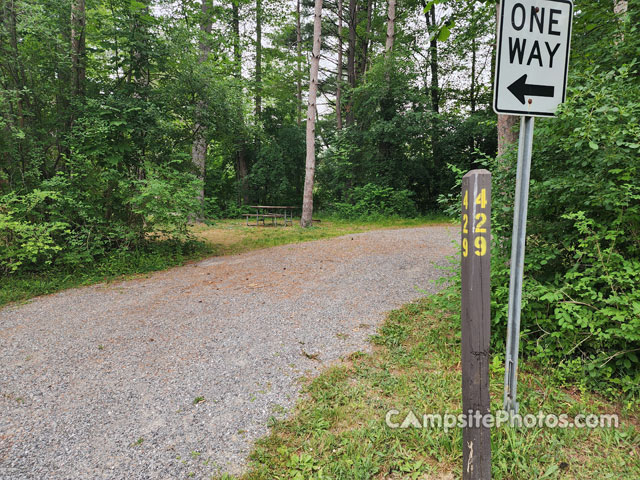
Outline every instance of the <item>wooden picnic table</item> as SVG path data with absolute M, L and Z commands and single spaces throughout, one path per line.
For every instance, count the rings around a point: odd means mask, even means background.
M 259 221 L 262 221 L 263 225 L 265 225 L 265 218 L 271 218 L 273 226 L 278 226 L 278 218 L 283 218 L 285 227 L 288 223 L 292 225 L 292 216 L 293 210 L 299 208 L 294 206 L 276 206 L 254 205 L 248 207 L 255 209 L 257 213 L 249 213 L 243 214 L 245 217 L 247 226 L 259 226 Z M 249 224 L 249 217 L 257 219 L 255 224 Z

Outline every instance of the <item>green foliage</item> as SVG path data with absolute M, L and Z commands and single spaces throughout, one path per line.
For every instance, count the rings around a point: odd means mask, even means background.
M 406 218 L 411 218 L 417 216 L 417 210 L 415 204 L 411 198 L 414 193 L 408 190 L 395 190 L 391 187 L 384 187 L 373 184 L 367 184 L 361 187 L 355 187 L 352 191 L 352 203 L 336 203 L 330 206 L 328 212 L 339 218 L 351 219 L 362 218 L 389 217 L 396 216 Z
M 296 205 L 300 203 L 304 181 L 304 161 L 306 148 L 305 143 L 304 130 L 296 125 L 281 121 L 277 111 L 272 108 L 267 108 L 265 112 L 264 129 L 260 137 L 260 147 L 248 178 L 251 201 L 264 205 Z
M 57 192 L 35 190 L 25 195 L 21 196 L 11 193 L 0 198 L 0 263 L 0 271 L 5 274 L 14 272 L 19 269 L 40 264 L 49 266 L 57 254 L 63 247 L 61 246 L 69 232 L 69 224 L 61 221 L 48 221 L 44 212 L 47 200 L 54 201 L 58 198 Z
M 200 62 L 190 24 L 201 12 L 195 5 L 184 5 L 183 16 L 174 18 L 153 13 L 151 1 L 88 2 L 87 8 L 85 80 L 77 91 L 72 80 L 74 72 L 70 62 L 69 23 L 71 2 L 19 0 L 3 6 L 3 15 L 0 24 L 0 107 L 3 113 L 0 123 L 3 133 L 0 139 L 0 272 L 13 276 L 90 264 L 110 256 L 110 252 L 141 249 L 154 237 L 184 241 L 188 238 L 187 223 L 200 214 L 197 196 L 203 185 L 194 175 L 190 157 L 196 110 L 205 96 L 208 108 L 199 110 L 199 128 L 206 128 L 209 136 L 222 143 L 238 129 L 229 121 L 238 105 L 229 99 L 229 82 L 225 74 L 225 62 Z M 15 36 L 17 43 L 6 42 Z M 207 39 L 214 45 L 216 37 Z
M 14 274 L 0 276 L 0 306 L 12 302 L 25 300 L 34 296 L 53 293 L 64 289 L 107 281 L 127 275 L 132 275 L 160 270 L 181 264 L 190 259 L 198 258 L 215 253 L 210 246 L 198 241 L 156 240 L 137 245 L 124 246 L 107 251 L 94 261 L 83 264 L 83 269 L 71 264 L 62 265 L 56 264 L 48 268 L 18 270 Z
M 137 192 L 128 200 L 133 213 L 145 219 L 145 231 L 149 234 L 159 234 L 167 238 L 180 239 L 189 239 L 188 223 L 191 215 L 199 209 L 199 200 L 194 194 L 201 185 L 200 180 L 194 175 L 187 173 L 177 174 L 175 169 L 164 166 L 155 166 L 149 165 L 146 169 L 146 178 L 134 182 Z
M 621 390 L 629 398 L 639 398 L 640 380 L 640 192 L 636 180 L 640 165 L 640 101 L 637 63 L 632 61 L 607 70 L 594 67 L 573 75 L 568 100 L 555 119 L 538 123 L 535 133 L 522 318 L 522 345 L 524 354 L 542 363 L 551 360 L 560 367 L 558 375 L 564 381 L 574 381 L 616 397 Z M 491 164 L 494 175 L 494 223 L 498 238 L 493 265 L 495 347 L 503 349 L 508 291 L 508 274 L 506 263 L 509 257 L 512 195 L 511 190 L 500 186 L 513 185 L 515 168 L 504 169 L 499 162 Z
M 321 153 L 317 170 L 319 204 L 321 209 L 333 204 L 352 204 L 356 189 L 371 184 L 391 188 L 396 191 L 410 191 L 417 210 L 422 213 L 439 209 L 437 195 L 447 192 L 455 182 L 455 176 L 445 167 L 449 163 L 466 170 L 473 167 L 483 155 L 493 155 L 495 151 L 495 123 L 484 96 L 475 112 L 453 110 L 437 113 L 432 111 L 430 93 L 421 86 L 418 72 L 409 52 L 400 48 L 393 58 L 377 57 L 366 74 L 366 81 L 349 92 L 357 120 L 355 124 L 334 133 L 326 149 Z

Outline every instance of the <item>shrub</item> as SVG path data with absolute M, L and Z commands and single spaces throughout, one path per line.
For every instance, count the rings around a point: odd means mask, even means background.
M 53 202 L 59 198 L 58 192 L 35 190 L 25 195 L 18 195 L 11 193 L 0 198 L 0 271 L 5 274 L 14 272 L 21 268 L 31 267 L 35 265 L 50 265 L 58 252 L 62 250 L 64 241 L 69 233 L 69 224 L 61 221 L 47 221 L 46 216 L 46 201 Z
M 415 217 L 417 214 L 416 206 L 412 199 L 413 192 L 406 190 L 395 190 L 390 187 L 385 187 L 369 183 L 361 187 L 354 187 L 350 203 L 340 202 L 333 204 L 329 212 L 341 218 L 359 218 L 382 217 L 396 216 L 408 218 Z
M 527 246 L 522 311 L 522 352 L 544 364 L 550 361 L 559 368 L 557 375 L 613 395 L 621 390 L 636 398 L 640 392 L 640 188 L 635 179 L 640 169 L 640 101 L 640 88 L 635 64 L 620 66 L 607 72 L 597 70 L 583 73 L 556 119 L 539 122 L 536 127 L 527 232 Z M 492 269 L 494 316 L 494 341 L 498 350 L 504 349 L 509 279 L 508 269 L 515 169 L 512 156 L 506 169 L 504 160 L 489 162 L 494 184 L 493 204 L 495 245 Z

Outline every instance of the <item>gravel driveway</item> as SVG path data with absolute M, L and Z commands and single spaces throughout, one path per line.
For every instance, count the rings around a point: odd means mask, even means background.
M 415 288 L 436 291 L 432 281 L 443 274 L 432 265 L 446 263 L 445 256 L 453 253 L 454 227 L 435 226 L 409 229 L 374 231 L 307 243 L 277 247 L 234 256 L 213 258 L 139 279 L 70 290 L 0 310 L 0 479 L 145 479 L 202 478 L 224 471 L 236 473 L 243 469 L 253 441 L 266 433 L 269 417 L 280 415 L 295 404 L 301 378 L 354 351 L 367 349 L 367 340 L 388 311 L 422 295 Z

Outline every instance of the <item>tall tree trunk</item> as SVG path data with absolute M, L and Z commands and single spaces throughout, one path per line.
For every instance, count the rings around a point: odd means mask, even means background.
M 84 94 L 86 70 L 85 24 L 86 26 L 85 0 L 73 0 L 71 11 L 71 49 L 72 71 L 72 83 L 71 88 L 73 96 L 81 96 Z
M 391 82 L 391 70 L 393 67 L 392 57 L 395 35 L 396 5 L 396 0 L 388 0 L 387 20 L 387 24 L 385 48 L 385 75 L 386 85 L 384 88 L 384 92 L 380 99 L 380 115 L 382 120 L 390 125 L 396 113 L 396 109 Z M 393 184 L 393 172 L 397 171 L 397 161 L 399 156 L 393 154 L 393 136 L 386 133 L 380 134 L 378 147 L 380 158 L 385 158 L 385 170 L 382 174 L 391 180 L 391 186 L 397 186 Z
M 9 73 L 7 80 L 12 80 L 12 86 L 16 93 L 16 98 L 15 109 L 12 101 L 10 104 L 11 113 L 17 116 L 18 125 L 21 129 L 25 127 L 27 120 L 25 116 L 31 109 L 28 95 L 26 87 L 27 83 L 27 78 L 20 54 L 17 27 L 17 14 L 15 0 L 5 0 L 3 7 L 7 24 L 9 47 L 10 47 L 9 60 L 4 66 Z M 20 167 L 21 174 L 19 177 L 22 181 L 23 185 L 26 185 L 24 174 L 27 168 L 28 157 L 25 146 L 22 140 L 17 140 L 17 156 L 20 162 Z
M 620 23 L 624 22 L 626 15 L 628 11 L 628 0 L 614 0 L 614 6 L 613 10 L 615 15 L 617 16 Z M 620 42 L 624 41 L 624 33 L 620 32 L 618 39 L 615 43 L 617 44 Z
M 475 113 L 476 109 L 476 74 L 477 52 L 477 43 L 475 34 L 471 34 L 471 64 L 469 97 L 469 101 L 471 114 Z M 473 2 L 470 7 L 470 16 L 469 20 L 474 28 L 476 19 L 475 14 L 475 6 Z M 475 150 L 475 136 L 471 133 L 469 141 L 469 147 L 472 155 Z
M 431 81 L 431 85 L 430 92 L 431 90 L 432 109 L 434 113 L 439 113 L 439 103 L 440 97 L 438 71 L 438 50 L 437 37 L 435 34 L 436 20 L 435 3 L 431 7 L 427 16 L 427 22 L 431 34 L 432 27 L 434 33 L 430 42 L 430 59 Z
M 361 62 L 359 70 L 360 76 L 364 75 L 366 73 L 369 56 L 369 50 L 371 35 L 372 18 L 373 4 L 372 0 L 367 0 L 367 18 L 365 34 L 362 47 L 362 55 Z
M 393 49 L 395 34 L 396 5 L 396 0 L 388 0 L 387 28 L 386 37 L 385 52 L 385 56 L 389 57 Z
M 617 15 L 624 15 L 628 10 L 628 0 L 614 0 L 614 13 Z
M 21 129 L 25 126 L 25 118 L 24 114 L 25 106 L 28 110 L 28 98 L 25 90 L 26 82 L 26 74 L 20 56 L 17 29 L 17 14 L 15 0 L 7 0 L 4 6 L 6 10 L 7 25 L 9 40 L 11 61 L 5 65 L 13 80 L 13 86 L 17 93 L 16 98 L 16 111 L 18 119 L 18 124 Z
M 302 108 L 302 84 L 301 61 L 301 57 L 302 53 L 301 48 L 301 13 L 300 9 L 301 5 L 301 0 L 297 0 L 296 7 L 296 43 L 297 65 L 297 125 L 301 126 Z
M 338 28 L 337 32 L 338 40 L 337 68 L 338 68 L 336 84 L 336 109 L 337 129 L 342 130 L 342 118 L 341 95 L 342 84 L 343 54 L 342 29 L 343 0 L 337 0 L 338 12 Z
M 312 224 L 313 204 L 313 192 L 315 169 L 315 132 L 316 110 L 316 102 L 318 83 L 318 75 L 321 45 L 321 28 L 322 0 L 315 0 L 314 25 L 314 33 L 312 54 L 310 72 L 310 77 L 306 131 L 306 165 L 303 204 L 301 219 L 301 227 L 307 227 Z
M 476 39 L 475 35 L 471 35 L 471 72 L 470 95 L 470 109 L 473 114 L 476 110 L 476 81 L 477 45 Z M 472 2 L 471 7 L 471 16 L 470 21 L 473 22 L 475 21 L 475 6 Z
M 476 49 L 477 51 L 475 36 L 472 40 L 472 48 L 471 71 L 470 99 L 470 109 L 473 114 L 476 110 L 476 70 L 477 56 Z
M 202 183 L 198 196 L 200 206 L 200 210 L 194 218 L 201 220 L 204 212 L 204 184 L 206 172 L 206 157 L 208 144 L 207 143 L 206 127 L 201 122 L 200 118 L 203 111 L 207 108 L 206 100 L 202 99 L 197 102 L 196 116 L 194 128 L 194 138 L 192 146 L 192 162 Z M 203 63 L 207 61 L 210 51 L 206 36 L 210 35 L 212 28 L 211 12 L 212 8 L 212 0 L 202 0 L 201 7 L 203 18 L 200 24 L 200 29 L 204 37 L 199 41 L 199 62 Z
M 517 143 L 518 137 L 514 127 L 518 124 L 519 117 L 514 115 L 503 115 L 497 114 L 497 137 L 498 143 L 497 153 L 499 158 L 513 145 Z M 498 1 L 496 4 L 496 18 L 497 20 L 496 25 L 499 29 L 500 19 L 500 5 Z M 494 48 L 494 66 L 495 64 L 495 46 Z M 497 29 L 496 31 L 496 43 L 497 41 Z
M 515 127 L 518 123 L 519 117 L 514 115 L 500 115 L 499 113 L 497 121 L 498 147 L 498 157 L 500 157 L 508 150 L 510 146 L 516 144 L 518 139 L 518 134 L 515 130 Z
M 262 30 L 262 0 L 256 0 L 256 50 L 255 73 L 255 80 L 256 84 L 255 89 L 255 105 L 256 123 L 260 121 L 262 110 Z
M 424 12 L 428 32 L 430 36 L 429 56 L 430 82 L 429 89 L 431 100 L 431 108 L 434 113 L 431 126 L 431 141 L 432 155 L 435 171 L 440 171 L 444 168 L 440 146 L 441 125 L 439 113 L 440 92 L 439 85 L 439 77 L 438 73 L 439 67 L 438 60 L 437 25 L 436 18 L 435 3 L 431 5 L 430 9 L 426 10 L 427 5 L 426 0 L 421 0 Z M 442 190 L 441 179 L 436 179 L 431 185 L 432 192 L 435 193 Z
M 232 5 L 232 26 L 234 35 L 233 42 L 233 50 L 235 66 L 235 74 L 236 78 L 240 79 L 242 75 L 242 57 L 240 45 L 240 23 L 239 0 L 233 0 Z
M 244 205 L 249 204 L 247 179 L 248 169 L 246 160 L 245 145 L 245 140 L 244 135 L 239 136 L 236 154 L 236 173 L 240 188 L 240 195 Z M 242 56 L 240 38 L 240 23 L 239 0 L 234 0 L 232 4 L 232 24 L 234 36 L 233 43 L 233 50 L 235 66 L 235 75 L 239 82 L 242 78 Z M 242 132 L 244 132 L 244 121 L 242 107 L 239 112 L 238 124 Z
M 355 67 L 356 45 L 357 12 L 357 0 L 349 0 L 349 34 L 348 47 L 347 70 L 348 82 L 352 92 L 356 85 L 356 71 Z M 347 125 L 352 125 L 355 119 L 353 109 L 353 104 L 352 95 L 350 95 L 347 107 L 347 112 L 346 121 Z

